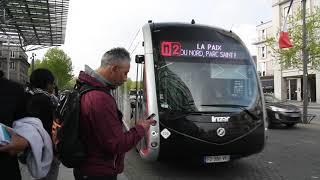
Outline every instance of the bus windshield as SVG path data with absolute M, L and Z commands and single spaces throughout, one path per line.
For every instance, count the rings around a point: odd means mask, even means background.
M 252 102 L 257 92 L 255 75 L 253 66 L 244 64 L 228 64 L 215 61 L 194 59 L 189 59 L 187 63 L 181 58 L 166 58 L 165 62 L 160 66 L 158 68 L 158 82 L 160 94 L 159 98 L 162 108 L 168 108 L 172 110 L 194 111 L 211 109 L 216 105 L 223 104 L 249 106 Z

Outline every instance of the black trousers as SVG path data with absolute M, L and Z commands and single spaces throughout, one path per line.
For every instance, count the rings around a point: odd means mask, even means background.
M 117 180 L 117 175 L 100 176 L 88 176 L 80 175 L 78 171 L 76 170 L 73 171 L 75 179 L 76 180 Z

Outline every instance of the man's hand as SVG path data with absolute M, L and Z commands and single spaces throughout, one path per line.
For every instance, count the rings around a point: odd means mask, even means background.
M 10 133 L 11 137 L 11 142 L 9 144 L 0 146 L 0 151 L 3 152 L 7 152 L 12 155 L 16 155 L 17 153 L 22 152 L 28 147 L 29 147 L 29 145 L 28 141 L 24 138 L 15 133 L 12 129 L 6 127 L 7 131 Z
M 145 130 L 146 131 L 148 131 L 150 127 L 150 125 L 152 125 L 156 123 L 156 121 L 152 119 L 144 120 L 146 119 L 142 120 L 139 120 L 137 123 L 137 125 L 141 125 Z

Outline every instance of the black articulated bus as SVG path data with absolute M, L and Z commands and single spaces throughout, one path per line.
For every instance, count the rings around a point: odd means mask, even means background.
M 137 64 L 135 81 L 141 82 L 136 91 L 142 98 L 135 98 L 136 102 L 131 102 L 131 124 L 135 124 L 137 120 L 148 116 L 153 113 L 157 114 L 154 118 L 158 123 L 150 128 L 146 138 L 141 141 L 137 146 L 140 156 L 144 159 L 152 161 L 156 160 L 163 155 L 184 155 L 197 158 L 205 163 L 225 162 L 238 158 L 261 152 L 265 144 L 265 123 L 266 115 L 264 101 L 260 84 L 254 63 L 246 47 L 239 37 L 232 32 L 218 28 L 194 24 L 170 23 L 149 23 L 144 25 L 132 52 Z

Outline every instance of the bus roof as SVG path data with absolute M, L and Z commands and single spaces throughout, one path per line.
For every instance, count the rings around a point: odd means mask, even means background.
M 164 22 L 160 23 L 149 23 L 152 29 L 155 30 L 171 28 L 190 28 L 208 30 L 213 30 L 222 33 L 235 39 L 242 42 L 242 41 L 237 34 L 234 33 L 230 30 L 226 30 L 222 28 L 214 26 L 212 26 L 201 24 L 192 24 L 176 22 Z

